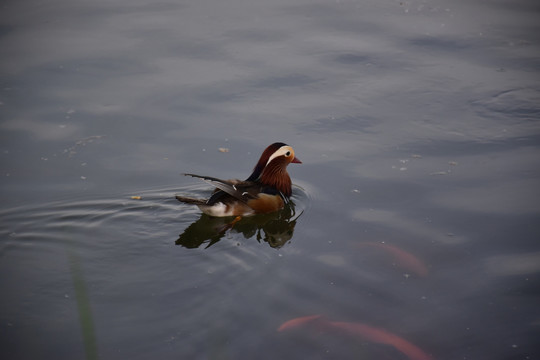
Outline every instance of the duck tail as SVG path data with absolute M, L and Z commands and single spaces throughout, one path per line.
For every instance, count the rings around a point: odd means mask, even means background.
M 199 205 L 206 205 L 206 200 L 204 199 L 199 199 L 187 197 L 177 195 L 175 196 L 178 201 L 188 204 Z

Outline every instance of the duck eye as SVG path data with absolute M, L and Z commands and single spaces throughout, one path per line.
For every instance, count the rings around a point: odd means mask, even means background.
M 290 150 L 289 152 L 288 150 L 285 154 L 286 157 L 289 157 L 291 154 Z

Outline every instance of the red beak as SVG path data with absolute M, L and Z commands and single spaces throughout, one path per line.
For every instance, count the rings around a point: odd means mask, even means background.
M 302 163 L 298 158 L 294 157 L 294 159 L 290 162 L 292 163 L 296 163 L 300 164 Z

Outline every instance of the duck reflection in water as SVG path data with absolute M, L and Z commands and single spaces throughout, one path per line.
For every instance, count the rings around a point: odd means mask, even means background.
M 280 248 L 292 239 L 297 220 L 303 213 L 296 214 L 294 202 L 289 201 L 282 210 L 268 214 L 260 214 L 241 218 L 239 221 L 231 222 L 231 217 L 213 217 L 203 213 L 200 218 L 193 223 L 181 234 L 175 243 L 187 248 L 198 248 L 202 246 L 207 248 L 218 242 L 226 235 L 227 231 L 243 234 L 246 239 L 254 238 L 259 242 L 263 241 L 274 248 Z

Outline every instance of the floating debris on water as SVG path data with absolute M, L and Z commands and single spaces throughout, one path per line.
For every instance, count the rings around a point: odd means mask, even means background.
M 140 196 L 131 196 L 130 198 L 133 200 L 140 200 L 143 198 Z
M 433 172 L 428 175 L 432 175 L 431 176 L 448 175 L 450 172 L 450 170 L 446 171 L 443 171 Z
M 72 146 L 66 149 L 64 149 L 63 153 L 68 154 L 68 157 L 71 157 L 76 154 L 78 149 L 87 145 L 91 143 L 104 137 L 106 136 L 104 135 L 93 135 L 95 136 L 90 136 L 86 138 L 84 138 L 78 141 Z
M 407 167 L 401 167 L 397 168 L 399 167 L 393 165 L 391 168 L 394 169 L 398 169 L 400 171 L 406 171 L 407 169 Z
M 221 147 L 217 149 L 219 150 L 219 151 L 223 153 L 227 153 L 230 151 L 228 150 L 230 149 Z

